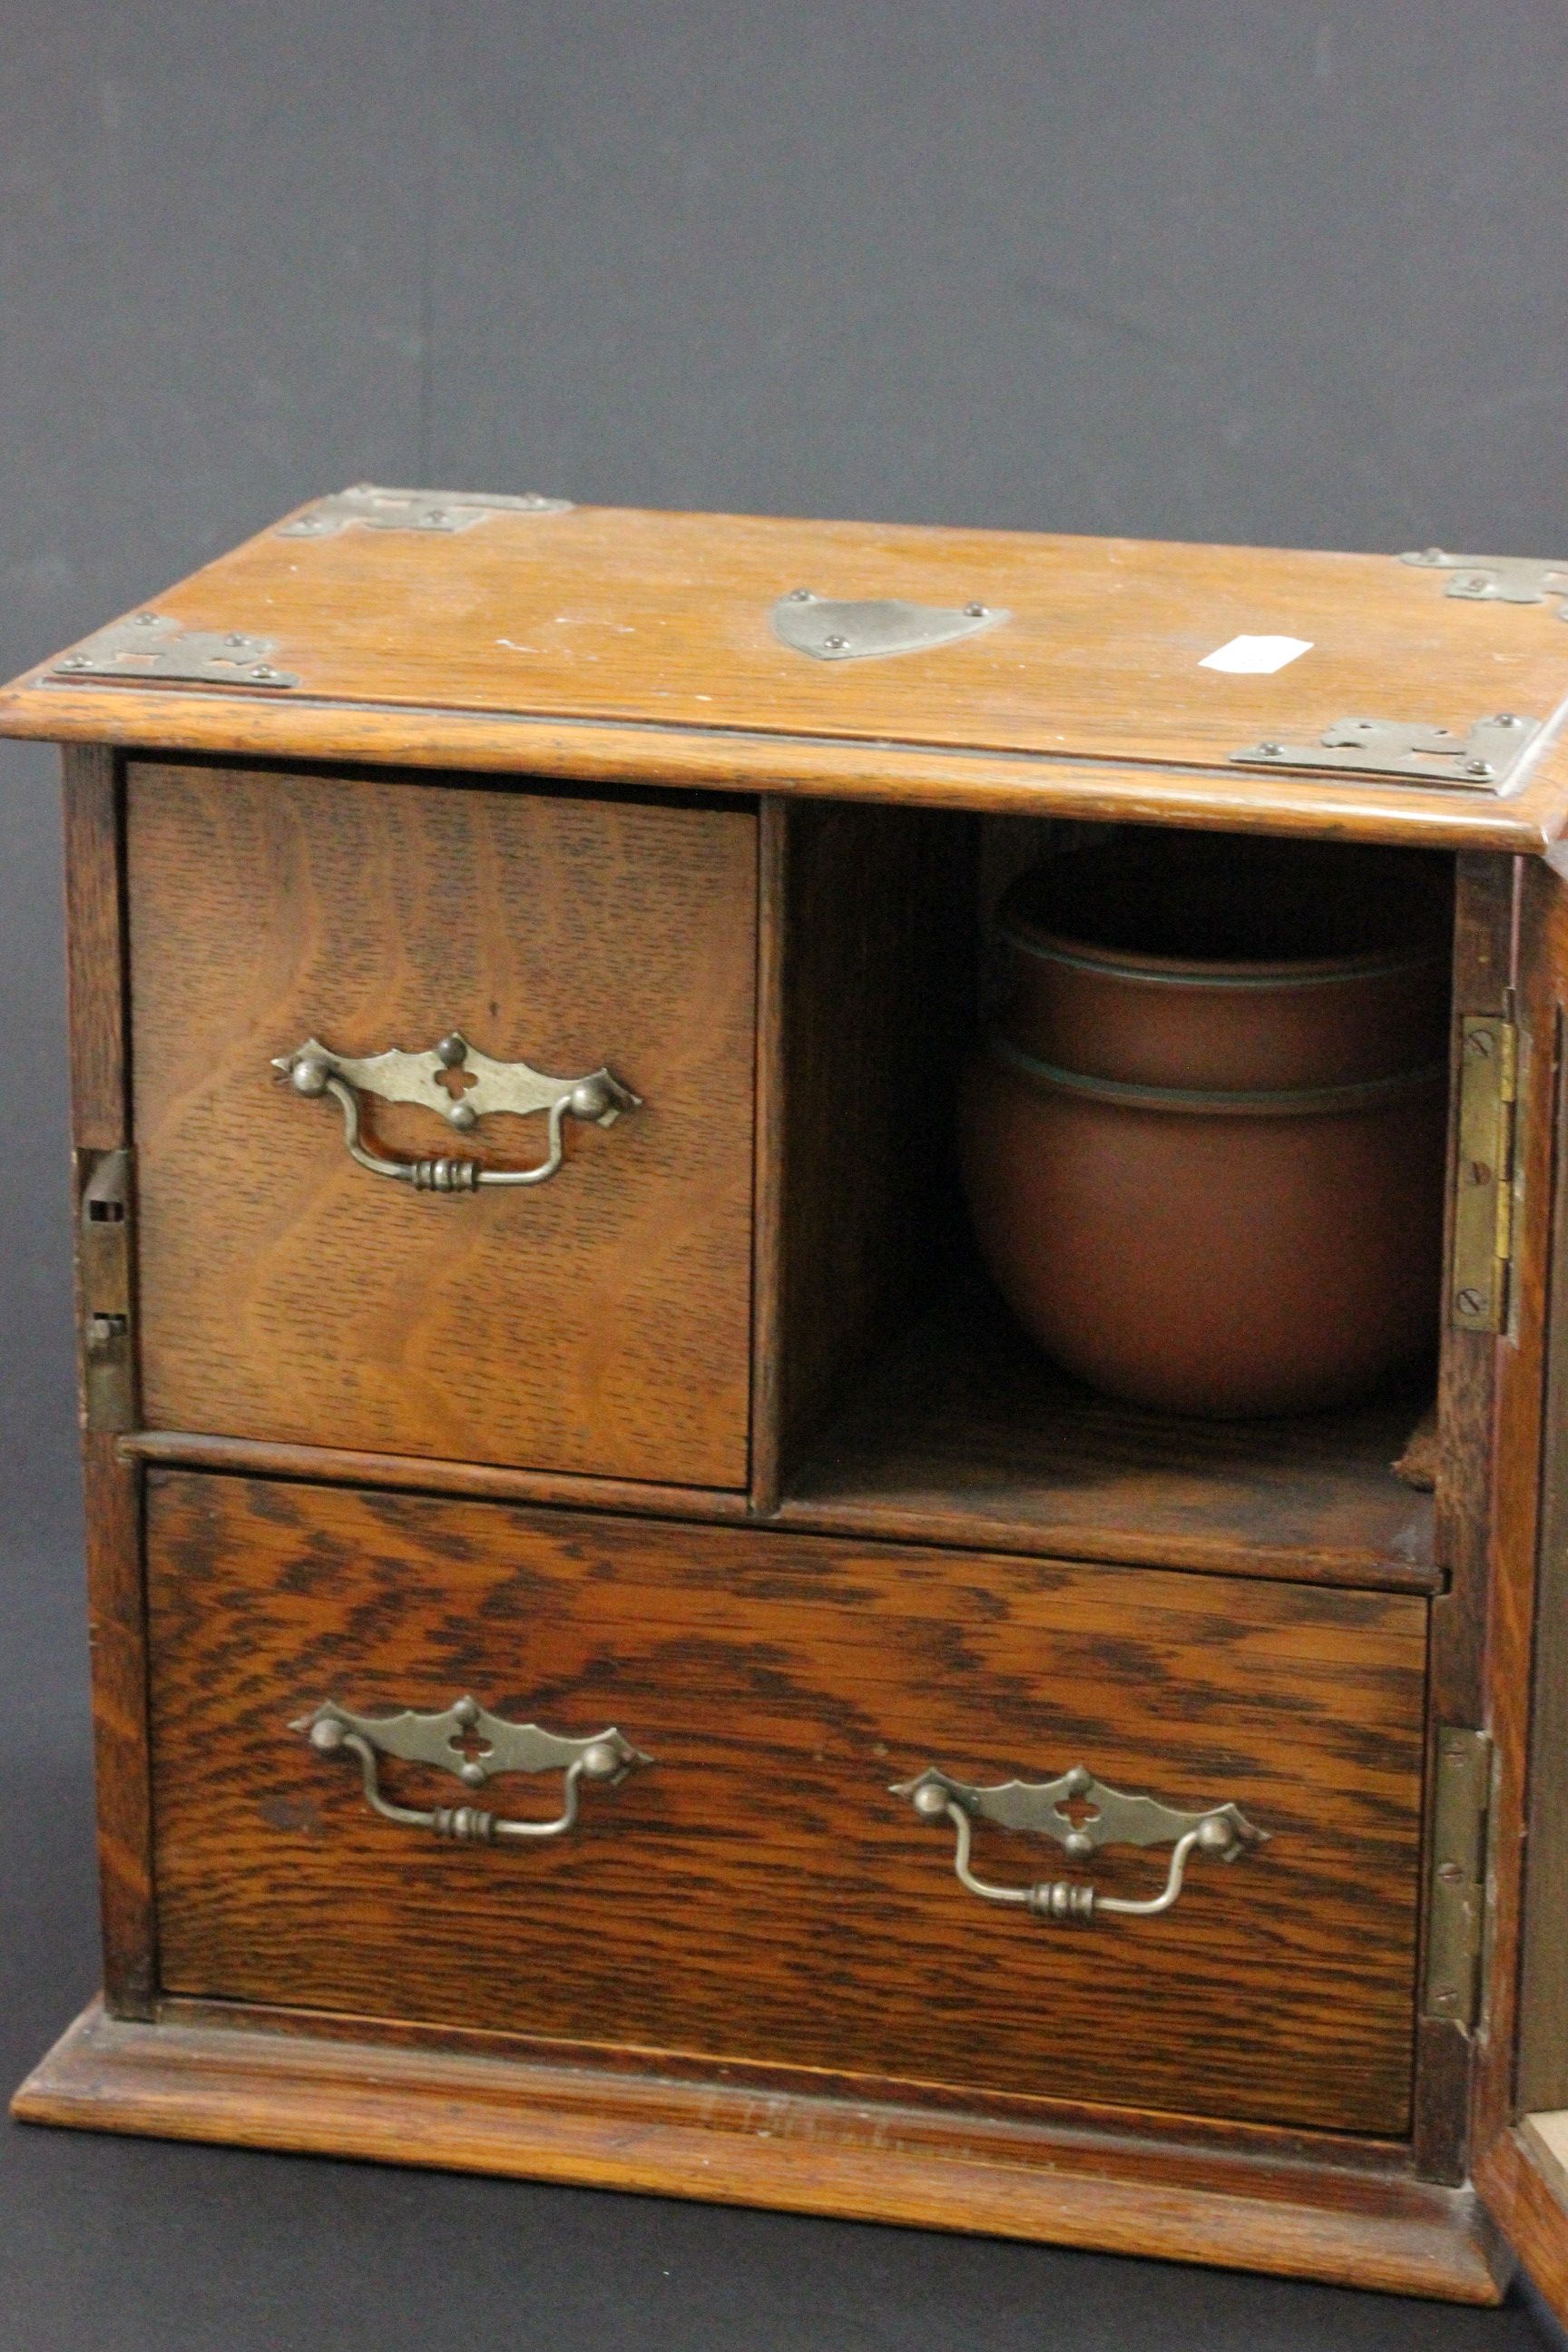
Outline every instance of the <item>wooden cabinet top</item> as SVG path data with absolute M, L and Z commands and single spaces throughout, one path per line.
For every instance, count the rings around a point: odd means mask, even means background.
M 380 761 L 689 787 L 814 793 L 1050 815 L 1133 819 L 1541 852 L 1568 826 L 1568 568 L 1498 559 L 1245 549 L 991 531 L 586 509 L 550 500 L 360 488 L 314 502 L 0 693 L 0 732 L 217 753 Z

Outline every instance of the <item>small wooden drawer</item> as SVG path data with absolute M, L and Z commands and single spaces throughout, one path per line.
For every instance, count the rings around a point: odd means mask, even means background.
M 194 765 L 133 765 L 128 782 L 127 858 L 143 1416 L 147 1426 L 713 1487 L 742 1487 L 747 1479 L 756 907 L 755 816 L 734 804 L 225 770 Z M 483 1116 L 458 1132 L 444 1116 L 475 1087 L 474 1054 L 569 1080 L 606 1069 L 640 1103 L 605 1127 L 584 1115 L 559 1118 L 564 1161 L 549 1181 L 448 1194 L 435 1161 L 521 1171 L 545 1160 L 552 1114 Z M 371 1084 L 310 1099 L 274 1066 L 310 1041 L 362 1062 L 395 1047 L 428 1056 L 453 1032 L 468 1039 L 470 1063 L 417 1075 L 430 1099 L 383 1100 Z M 345 1149 L 348 1109 L 357 1108 L 378 1174 Z
M 149 1476 L 148 1544 L 159 1952 L 165 1991 L 950 2086 L 1396 2136 L 1409 2124 L 1426 1606 L 1417 1596 L 952 1554 L 161 1470 Z M 1119 1912 L 1166 1885 L 1174 1832 L 1072 1857 L 1053 1838 L 976 1822 L 972 1869 L 986 1886 L 1070 1882 L 1114 1901 L 1088 1919 L 1048 1916 L 972 1893 L 954 1876 L 955 1820 L 891 1790 L 935 1766 L 963 1783 L 1047 1782 L 1080 1765 L 1121 1792 L 1204 1816 L 1229 1804 L 1268 1839 L 1225 1858 L 1200 1842 L 1175 1901 L 1157 1916 Z M 438 1714 L 469 1696 L 496 1717 L 582 1744 L 617 1731 L 640 1758 L 572 1750 L 466 1788 L 450 1769 L 495 1742 L 494 1726 L 438 1727 L 449 1769 L 347 1739 L 345 1715 Z M 575 1824 L 555 1837 L 475 1842 L 472 1807 L 537 1824 L 560 1812 L 571 1778 Z

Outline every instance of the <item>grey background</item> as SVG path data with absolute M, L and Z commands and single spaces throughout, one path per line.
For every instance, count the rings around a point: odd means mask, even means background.
M 562 492 L 576 499 L 1314 545 L 1566 553 L 1563 210 L 1568 19 L 1555 0 L 260 0 L 226 6 L 184 0 L 0 0 L 5 130 L 0 136 L 0 673 L 7 675 L 156 592 L 301 498 L 355 479 Z M 1523 2307 L 1482 2315 L 1185 2270 L 651 2201 L 11 2129 L 1 2142 L 0 2344 L 111 2347 L 458 2347 L 504 2330 L 540 2347 L 1100 2347 L 1426 2345 L 1509 2352 L 1537 2338 Z M 13 2082 L 93 1988 L 92 1879 L 69 1362 L 57 827 L 49 757 L 0 746 L 0 1580 L 1 2075 Z

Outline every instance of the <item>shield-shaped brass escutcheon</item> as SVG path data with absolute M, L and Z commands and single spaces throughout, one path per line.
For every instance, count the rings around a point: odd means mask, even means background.
M 932 607 L 900 599 L 850 601 L 827 598 L 802 587 L 782 597 L 773 609 L 773 624 L 776 635 L 792 649 L 826 661 L 843 661 L 928 650 L 973 635 L 1010 619 L 1010 611 L 976 601 L 961 608 Z

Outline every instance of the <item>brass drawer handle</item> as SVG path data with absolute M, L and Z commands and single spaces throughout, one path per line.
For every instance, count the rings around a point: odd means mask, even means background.
M 329 1700 L 291 1724 L 321 1754 L 351 1753 L 359 1761 L 366 1798 L 374 1811 L 388 1821 L 430 1830 L 437 1837 L 472 1843 L 557 1837 L 571 1830 L 577 1821 L 580 1785 L 585 1780 L 615 1786 L 632 1770 L 655 1760 L 633 1747 L 615 1727 L 583 1739 L 555 1735 L 533 1724 L 509 1724 L 465 1696 L 442 1713 L 421 1715 L 406 1711 L 379 1717 L 356 1715 Z M 388 1800 L 379 1787 L 377 1754 L 442 1768 L 475 1790 L 500 1773 L 563 1769 L 563 1803 L 558 1817 L 544 1821 L 509 1819 L 471 1805 L 416 1810 Z
M 547 1181 L 557 1173 L 563 1160 L 563 1121 L 568 1116 L 608 1129 L 621 1114 L 640 1108 L 640 1099 L 603 1067 L 576 1079 L 542 1074 L 525 1062 L 500 1063 L 481 1053 L 455 1030 L 431 1050 L 415 1054 L 395 1047 L 370 1057 L 339 1055 L 313 1037 L 272 1063 L 303 1097 L 333 1097 L 342 1110 L 346 1147 L 355 1162 L 374 1173 L 410 1183 L 418 1191 L 471 1192 L 481 1186 L 532 1186 Z M 369 1150 L 362 1139 L 361 1092 L 392 1103 L 409 1102 L 436 1111 L 459 1132 L 468 1132 L 486 1114 L 548 1115 L 548 1149 L 543 1161 L 523 1170 L 495 1170 L 456 1157 L 392 1160 Z
M 909 1798 L 922 1819 L 952 1821 L 955 1832 L 954 1872 L 966 1889 L 987 1901 L 1025 1906 L 1034 1916 L 1057 1921 L 1088 1922 L 1101 1912 L 1138 1916 L 1157 1916 L 1172 1908 L 1181 1893 L 1188 1860 L 1196 1849 L 1227 1862 L 1268 1837 L 1229 1802 L 1196 1813 L 1176 1811 L 1146 1795 L 1129 1795 L 1108 1787 L 1080 1764 L 1058 1779 L 1039 1785 L 1014 1780 L 987 1788 L 965 1784 L 932 1766 L 890 1791 Z M 1143 1901 L 1104 1895 L 1089 1885 L 1062 1879 L 1023 1886 L 993 1885 L 975 1876 L 970 1866 L 973 1823 L 977 1819 L 1053 1837 L 1074 1859 L 1086 1859 L 1104 1846 L 1121 1843 L 1146 1846 L 1174 1843 L 1165 1885 L 1157 1895 Z

